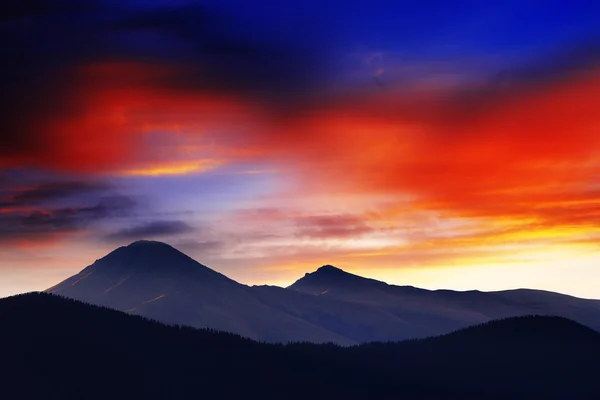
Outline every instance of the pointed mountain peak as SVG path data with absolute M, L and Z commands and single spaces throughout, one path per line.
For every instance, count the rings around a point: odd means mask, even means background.
M 85 301 L 91 298 L 100 298 L 104 296 L 112 295 L 116 292 L 124 293 L 129 290 L 134 297 L 143 292 L 144 299 L 151 300 L 163 298 L 166 290 L 170 290 L 177 286 L 185 286 L 193 282 L 202 284 L 223 282 L 236 283 L 225 276 L 201 264 L 175 248 L 163 242 L 142 240 L 118 248 L 95 262 L 78 273 L 48 290 L 49 292 L 56 293 Z
M 69 286 L 80 286 L 84 283 L 99 282 L 99 287 L 109 282 L 117 283 L 128 281 L 134 276 L 138 278 L 142 276 L 152 277 L 160 276 L 163 281 L 168 276 L 176 280 L 183 280 L 188 279 L 192 276 L 197 277 L 201 274 L 206 277 L 218 277 L 218 279 L 229 279 L 224 276 L 206 267 L 170 245 L 159 241 L 140 240 L 118 248 L 96 261 L 76 275 L 48 290 L 53 291 L 64 290 Z
M 382 282 L 366 278 L 350 273 L 331 265 L 324 265 L 312 273 L 308 273 L 289 287 L 291 289 L 306 293 L 319 294 L 329 293 L 333 289 L 338 288 L 351 289 L 362 289 L 376 285 L 388 285 Z

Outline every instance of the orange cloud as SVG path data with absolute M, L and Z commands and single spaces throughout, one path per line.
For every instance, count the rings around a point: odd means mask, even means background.
M 426 92 L 411 94 L 368 95 L 363 98 L 343 98 L 312 110 L 300 110 L 296 117 L 273 121 L 272 130 L 259 134 L 255 139 L 263 145 L 264 153 L 283 166 L 297 181 L 297 188 L 285 198 L 301 198 L 319 193 L 331 200 L 310 205 L 315 215 L 343 206 L 334 199 L 344 195 L 366 199 L 354 211 L 365 218 L 359 222 L 373 231 L 357 233 L 357 237 L 369 233 L 362 243 L 357 239 L 357 248 L 336 247 L 347 231 L 330 230 L 324 242 L 310 244 L 315 264 L 326 255 L 348 262 L 344 257 L 366 256 L 378 265 L 461 265 L 530 262 L 541 254 L 567 246 L 583 251 L 581 245 L 593 245 L 600 229 L 600 198 L 596 182 L 600 167 L 600 120 L 597 113 L 600 108 L 600 74 L 590 71 L 561 80 L 474 94 L 467 98 L 456 94 Z M 438 221 L 410 221 L 418 213 L 436 213 Z M 380 240 L 381 233 L 397 240 L 397 245 Z M 383 203 L 370 203 L 373 194 L 388 199 Z M 449 225 L 441 237 L 437 236 L 445 222 Z M 290 257 L 307 257 L 308 252 L 298 252 Z M 379 243 L 379 248 L 369 248 L 374 243 Z M 361 257 L 360 263 L 370 262 Z
M 395 229 L 407 223 L 407 215 L 429 211 L 439 213 L 441 219 L 476 222 L 480 229 L 469 233 L 475 241 L 499 238 L 514 240 L 557 237 L 568 241 L 600 227 L 600 202 L 595 181 L 600 167 L 600 127 L 597 113 L 600 108 L 600 77 L 594 70 L 557 81 L 469 93 L 428 90 L 401 92 L 393 89 L 326 97 L 303 103 L 295 112 L 277 112 L 232 91 L 202 90 L 164 84 L 178 74 L 178 67 L 148 66 L 132 63 L 103 63 L 76 69 L 67 97 L 72 109 L 34 122 L 49 149 L 18 160 L 3 160 L 13 166 L 24 164 L 67 171 L 155 176 L 204 172 L 222 164 L 239 160 L 269 162 L 287 181 L 297 185 L 291 196 L 301 197 L 308 193 L 355 196 L 375 194 L 388 197 L 387 206 L 364 204 L 364 209 L 377 212 L 349 229 L 324 231 L 346 235 L 353 230 L 362 234 L 375 230 Z M 469 238 L 451 244 L 466 247 L 475 245 Z M 167 132 L 163 141 L 156 139 L 159 132 Z M 444 246 L 438 239 L 433 246 Z M 462 235 L 457 231 L 448 235 Z
M 342 107 L 311 115 L 299 129 L 313 133 L 282 138 L 284 146 L 289 145 L 288 157 L 296 155 L 298 163 L 305 165 L 307 170 L 318 171 L 330 190 L 408 194 L 415 196 L 419 208 L 439 210 L 452 214 L 473 217 L 491 217 L 534 218 L 549 225 L 554 221 L 562 226 L 570 216 L 579 225 L 585 218 L 596 215 L 596 190 L 593 184 L 600 165 L 600 127 L 597 112 L 600 107 L 600 75 L 591 74 L 566 81 L 552 83 L 549 87 L 540 87 L 500 94 L 490 100 L 482 98 L 482 104 L 471 110 L 449 103 L 442 107 L 441 103 L 425 102 L 421 111 L 404 115 L 405 110 L 399 109 L 398 117 L 392 112 L 380 115 L 372 112 L 368 103 L 346 109 Z

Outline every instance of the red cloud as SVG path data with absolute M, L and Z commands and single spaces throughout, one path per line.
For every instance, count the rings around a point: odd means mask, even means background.
M 28 132 L 35 132 L 34 138 L 23 152 L 0 154 L 0 165 L 7 167 L 29 166 L 73 172 L 96 172 L 143 171 L 145 167 L 160 169 L 160 161 L 166 161 L 171 169 L 174 162 L 185 163 L 184 152 L 174 147 L 166 160 L 156 160 L 156 150 L 144 139 L 151 132 L 169 132 L 171 136 L 186 135 L 197 138 L 201 137 L 211 128 L 217 126 L 221 128 L 234 126 L 241 116 L 247 121 L 251 111 L 237 99 L 214 92 L 207 93 L 187 92 L 182 89 L 174 89 L 161 81 L 170 79 L 180 71 L 175 67 L 148 66 L 134 63 L 102 63 L 73 69 L 69 84 L 63 88 L 63 93 L 52 93 L 61 104 L 60 111 L 50 115 L 46 111 L 21 122 Z M 191 163 L 200 161 L 192 156 Z
M 409 194 L 416 197 L 419 208 L 442 210 L 450 214 L 475 217 L 533 218 L 544 224 L 584 223 L 585 218 L 597 214 L 595 181 L 600 165 L 600 120 L 597 113 L 600 108 L 600 75 L 590 74 L 540 87 L 500 94 L 490 99 L 485 97 L 470 110 L 446 100 L 417 99 L 411 107 L 393 112 L 393 107 L 384 99 L 338 107 L 312 114 L 301 122 L 297 132 L 311 133 L 275 137 L 277 152 L 283 152 L 297 165 L 304 166 L 307 185 L 316 179 L 328 189 L 357 193 Z
M 557 81 L 498 92 L 481 93 L 467 96 L 429 91 L 406 93 L 368 93 L 316 100 L 292 113 L 271 112 L 245 96 L 235 96 L 232 91 L 192 90 L 168 83 L 178 72 L 177 66 L 149 67 L 133 63 L 104 63 L 77 69 L 63 96 L 70 107 L 57 114 L 34 120 L 33 126 L 45 147 L 2 159 L 4 166 L 29 165 L 66 171 L 152 174 L 197 172 L 236 159 L 260 159 L 283 165 L 289 170 L 299 172 L 294 175 L 303 191 L 350 193 L 376 193 L 413 197 L 415 208 L 439 211 L 450 216 L 468 218 L 492 218 L 538 229 L 571 226 L 597 226 L 598 206 L 595 183 L 600 163 L 599 145 L 600 76 L 593 71 Z M 169 132 L 167 143 L 152 143 L 152 132 Z M 391 219 L 398 211 L 392 208 L 387 212 Z

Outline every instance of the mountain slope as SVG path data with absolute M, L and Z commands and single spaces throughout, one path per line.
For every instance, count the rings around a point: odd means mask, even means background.
M 288 289 L 318 297 L 328 298 L 351 303 L 369 305 L 402 317 L 416 324 L 424 324 L 437 330 L 436 334 L 474 324 L 501 318 L 532 314 L 561 316 L 572 319 L 600 331 L 600 301 L 579 298 L 546 291 L 521 289 L 495 292 L 436 290 L 432 291 L 408 286 L 397 286 L 351 274 L 331 266 L 324 266 L 296 281 Z
M 78 274 L 49 289 L 48 292 L 154 319 L 167 323 L 213 328 L 237 333 L 256 340 L 273 341 L 304 340 L 314 342 L 335 342 L 347 344 L 352 342 L 343 337 L 272 308 L 257 300 L 250 289 L 202 265 L 170 246 L 161 242 L 140 241 L 118 249 L 84 269 Z
M 11 344 L 4 348 L 0 371 L 3 379 L 2 394 L 8 398 L 47 398 L 78 399 L 133 398 L 156 399 L 202 397 L 224 399 L 246 397 L 272 399 L 340 398 L 359 399 L 373 397 L 490 399 L 494 398 L 597 399 L 596 376 L 600 358 L 600 334 L 566 319 L 551 317 L 524 317 L 492 322 L 439 337 L 406 342 L 369 344 L 345 348 L 327 345 L 295 344 L 286 346 L 262 344 L 234 335 L 212 331 L 167 326 L 135 316 L 46 294 L 27 294 L 0 300 L 1 342 Z
M 299 280 L 288 288 L 242 285 L 204 266 L 170 246 L 159 242 L 140 241 L 118 249 L 86 268 L 78 274 L 51 288 L 48 292 L 154 319 L 167 323 L 212 328 L 236 333 L 253 339 L 270 342 L 306 341 L 318 343 L 331 342 L 347 345 L 372 341 L 391 341 L 439 335 L 494 319 L 530 314 L 557 315 L 573 319 L 600 331 L 600 301 L 580 299 L 549 292 L 523 290 L 485 293 L 476 291 L 462 292 L 442 290 L 432 291 L 406 286 L 396 286 L 351 274 L 331 266 L 325 266 Z

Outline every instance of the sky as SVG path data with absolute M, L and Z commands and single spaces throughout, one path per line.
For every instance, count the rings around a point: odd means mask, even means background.
M 312 1 L 22 0 L 1 3 L 0 25 L 3 58 L 0 75 L 0 296 L 49 288 L 120 246 L 142 239 L 163 240 L 210 267 L 242 283 L 286 286 L 322 265 L 332 264 L 350 272 L 396 284 L 432 288 L 496 290 L 529 287 L 600 299 L 600 89 L 600 5 L 590 1 L 422 1 L 330 0 Z

